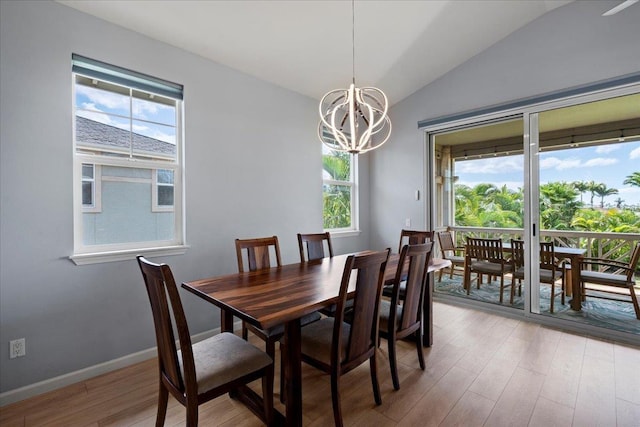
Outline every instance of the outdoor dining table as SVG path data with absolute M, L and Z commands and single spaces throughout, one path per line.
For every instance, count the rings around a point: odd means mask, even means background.
M 182 287 L 221 309 L 221 331 L 233 331 L 233 315 L 262 329 L 268 329 L 281 325 L 285 327 L 284 342 L 288 356 L 285 370 L 287 379 L 285 392 L 286 412 L 286 425 L 302 426 L 302 396 L 301 375 L 300 320 L 303 316 L 337 303 L 341 279 L 348 254 L 329 258 L 248 272 L 231 274 L 183 283 Z M 432 283 L 425 294 L 423 311 L 425 330 L 424 344 L 428 346 L 432 345 Z M 242 394 L 238 396 L 251 410 L 261 409 L 260 397 L 250 389 L 244 388 Z M 385 283 L 393 283 L 396 273 L 399 256 L 395 254 L 390 256 L 385 273 Z M 451 265 L 449 260 L 433 259 L 428 271 L 433 272 Z M 352 276 L 353 287 L 349 287 L 349 292 L 355 292 L 355 276 Z

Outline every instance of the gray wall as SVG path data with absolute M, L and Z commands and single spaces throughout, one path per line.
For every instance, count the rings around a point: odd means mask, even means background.
M 142 280 L 135 261 L 76 266 L 67 258 L 73 251 L 72 206 L 72 100 L 71 53 L 76 53 L 185 85 L 186 194 L 186 220 L 187 242 L 191 247 L 184 256 L 165 257 L 179 282 L 236 271 L 234 238 L 279 235 L 284 263 L 298 261 L 295 233 L 322 231 L 321 146 L 314 133 L 317 126 L 317 101 L 271 85 L 212 62 L 50 1 L 24 2 L 4 1 L 0 2 L 0 91 L 1 95 L 0 148 L 0 391 L 4 392 L 147 349 L 155 345 L 151 313 Z M 192 295 L 182 293 L 192 334 L 218 327 L 218 312 Z M 368 248 L 368 180 L 361 179 L 362 235 L 334 240 L 335 252 L 342 253 Z M 27 356 L 8 360 L 8 340 L 26 337 Z M 361 177 L 368 177 L 367 162 L 362 162 Z
M 370 157 L 371 213 L 371 243 L 373 247 L 394 244 L 406 218 L 411 218 L 413 228 L 425 227 L 425 204 L 423 200 L 416 202 L 413 195 L 416 189 L 424 190 L 424 133 L 417 130 L 418 121 L 493 105 L 640 71 L 640 7 L 636 5 L 614 16 L 602 17 L 602 13 L 612 7 L 612 2 L 592 1 L 576 1 L 542 16 L 394 106 L 390 114 L 394 128 L 392 139 Z

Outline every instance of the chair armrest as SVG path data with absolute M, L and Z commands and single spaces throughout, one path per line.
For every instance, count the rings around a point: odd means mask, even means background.
M 596 265 L 627 269 L 628 271 L 629 267 L 628 264 L 620 261 L 603 259 L 595 258 L 584 258 L 581 262 L 581 266 L 588 265 Z

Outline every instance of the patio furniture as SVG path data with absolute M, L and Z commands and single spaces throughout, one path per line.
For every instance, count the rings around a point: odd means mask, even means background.
M 634 277 L 640 256 L 640 243 L 637 243 L 628 263 L 608 259 L 594 258 L 583 258 L 580 268 L 580 283 L 583 297 L 587 297 L 607 299 L 618 301 L 628 301 L 632 303 L 637 317 L 640 321 L 640 309 L 637 296 L 635 290 L 635 281 Z M 625 299 L 623 292 L 627 289 L 630 300 Z M 616 297 L 609 297 L 602 294 L 609 294 L 616 295 Z
M 540 242 L 539 263 L 539 279 L 540 283 L 551 284 L 550 303 L 550 313 L 554 313 L 554 303 L 556 296 L 561 295 L 561 304 L 565 305 L 565 286 L 567 274 L 564 262 L 559 261 L 556 257 L 553 242 Z M 515 292 L 515 280 L 517 279 L 519 283 L 519 290 L 521 296 L 521 282 L 524 278 L 524 267 L 525 263 L 524 254 L 524 241 L 521 240 L 511 239 L 512 260 L 511 261 L 513 270 L 512 274 L 511 291 L 511 303 L 512 305 Z M 556 282 L 561 279 L 561 286 L 559 292 L 556 292 Z
M 462 274 L 464 274 L 464 247 L 455 246 L 452 231 L 443 231 L 437 233 L 438 240 L 443 258 L 451 261 L 450 274 L 450 279 L 453 278 L 455 267 L 457 266 L 462 268 Z M 440 269 L 438 281 L 442 281 L 443 270 Z M 460 253 L 463 255 L 458 255 Z
M 482 275 L 485 274 L 490 277 L 500 277 L 500 293 L 499 302 L 503 303 L 503 294 L 505 286 L 504 276 L 511 271 L 510 265 L 503 255 L 503 247 L 501 239 L 488 239 L 467 237 L 467 242 L 465 248 L 465 268 L 464 285 L 467 290 L 467 295 L 470 295 L 471 283 L 471 274 L 476 272 L 477 278 L 477 288 L 479 289 L 482 282 Z M 505 287 L 510 287 L 510 284 Z

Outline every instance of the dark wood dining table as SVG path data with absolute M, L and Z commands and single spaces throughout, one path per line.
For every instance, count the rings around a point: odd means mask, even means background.
M 269 329 L 282 324 L 285 328 L 284 343 L 288 355 L 286 367 L 287 387 L 284 391 L 286 404 L 286 425 L 302 426 L 302 401 L 300 335 L 300 320 L 303 316 L 337 303 L 341 279 L 348 254 L 308 262 L 292 264 L 249 272 L 231 274 L 183 283 L 182 287 L 221 309 L 221 331 L 233 331 L 233 317 L 235 316 L 262 329 Z M 425 297 L 423 314 L 425 327 L 424 345 L 432 345 L 432 295 L 433 285 L 430 281 Z M 399 256 L 395 254 L 390 256 L 385 273 L 385 284 L 394 282 Z M 245 388 L 245 396 L 239 396 L 253 411 L 260 408 L 257 395 Z M 433 272 L 451 265 L 449 260 L 433 259 L 428 270 Z M 352 276 L 354 287 L 356 276 Z M 353 292 L 355 287 L 348 291 Z

